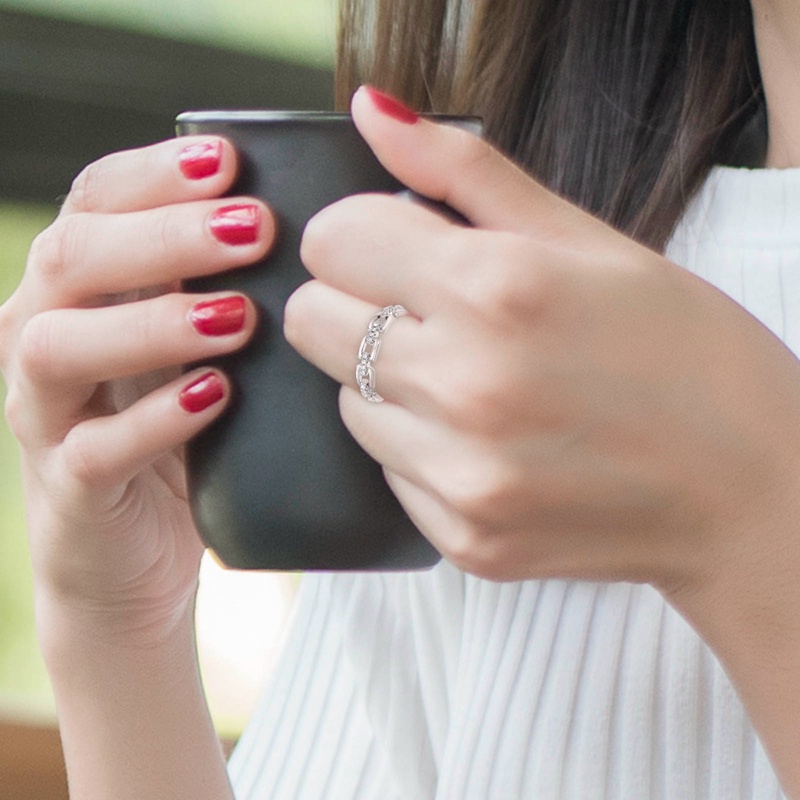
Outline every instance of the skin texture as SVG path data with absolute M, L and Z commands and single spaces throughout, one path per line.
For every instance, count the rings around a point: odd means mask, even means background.
M 358 442 L 384 465 L 388 481 L 411 516 L 449 560 L 471 573 L 497 580 L 558 576 L 652 582 L 688 618 L 729 669 L 790 796 L 800 796 L 800 712 L 796 677 L 800 672 L 799 504 L 800 372 L 796 358 L 753 318 L 721 293 L 544 190 L 486 145 L 460 131 L 387 116 L 360 90 L 352 109 L 360 131 L 389 170 L 418 192 L 451 205 L 471 221 L 473 228 L 458 227 L 420 206 L 381 196 L 353 197 L 323 211 L 308 225 L 301 253 L 314 278 L 289 300 L 285 335 L 306 358 L 342 382 L 341 414 Z M 180 377 L 178 366 L 242 348 L 253 330 L 254 310 L 247 300 L 244 327 L 229 335 L 203 335 L 191 322 L 194 303 L 215 298 L 182 295 L 179 280 L 252 263 L 267 253 L 275 232 L 269 209 L 247 198 L 220 199 L 236 173 L 236 154 L 223 142 L 218 170 L 193 178 L 180 169 L 184 139 L 106 158 L 79 176 L 57 221 L 35 241 L 20 289 L 0 309 L 0 366 L 7 386 L 6 417 L 21 444 L 40 640 L 55 688 L 73 798 L 231 798 L 197 674 L 191 618 L 201 547 L 188 514 L 181 446 L 224 410 L 226 397 L 195 413 L 180 406 L 181 391 L 207 369 Z M 400 302 L 410 311 L 387 332 L 377 369 L 382 405 L 366 404 L 353 387 L 354 355 L 375 308 Z M 211 230 L 216 210 L 233 204 L 257 207 L 258 230 L 224 243 Z
M 753 17 L 761 71 L 767 99 L 770 138 L 766 166 L 780 168 L 800 166 L 800 82 L 796 79 L 800 71 L 800 5 L 794 0 L 752 0 Z

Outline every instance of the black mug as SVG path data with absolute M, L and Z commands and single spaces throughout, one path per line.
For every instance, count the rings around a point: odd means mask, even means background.
M 357 445 L 338 415 L 338 384 L 299 356 L 282 334 L 284 305 L 293 291 L 310 277 L 299 259 L 299 246 L 306 222 L 324 207 L 347 196 L 364 192 L 401 192 L 406 189 L 382 167 L 347 115 L 324 112 L 207 111 L 182 113 L 177 119 L 178 135 L 221 135 L 233 142 L 240 156 L 240 173 L 230 194 L 260 197 L 272 208 L 278 223 L 278 239 L 268 256 L 258 265 L 185 282 L 189 292 L 237 291 L 248 294 L 259 310 L 258 330 L 245 350 L 213 362 L 231 377 L 235 392 L 226 414 L 188 443 L 187 456 L 190 503 L 199 534 L 224 564 L 235 568 L 289 570 L 399 570 L 432 567 L 441 556 L 416 529 L 385 482 L 380 466 Z M 480 121 L 475 118 L 436 116 L 438 120 L 480 133 Z

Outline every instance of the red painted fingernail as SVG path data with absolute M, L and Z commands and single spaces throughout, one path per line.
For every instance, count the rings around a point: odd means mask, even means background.
M 190 413 L 198 413 L 208 408 L 222 399 L 225 393 L 223 381 L 214 373 L 210 372 L 201 376 L 186 386 L 180 393 L 178 399 L 179 405 L 186 411 Z
M 197 180 L 212 176 L 218 172 L 221 164 L 222 152 L 222 143 L 218 139 L 213 141 L 197 143 L 189 145 L 182 150 L 179 161 L 180 170 L 185 177 L 191 180 Z
M 252 244 L 257 241 L 260 227 L 260 210 L 258 206 L 246 204 L 224 206 L 213 212 L 209 222 L 212 233 L 220 242 L 230 245 L 241 245 Z
M 370 86 L 365 86 L 366 91 L 373 103 L 380 112 L 402 123 L 412 125 L 419 121 L 419 115 L 395 98 L 378 90 Z
M 244 327 L 246 314 L 246 305 L 243 297 L 235 295 L 208 301 L 204 301 L 196 304 L 189 313 L 189 321 L 199 333 L 209 336 L 222 336 L 237 333 Z

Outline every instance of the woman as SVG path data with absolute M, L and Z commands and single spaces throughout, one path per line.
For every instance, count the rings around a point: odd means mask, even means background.
M 427 122 L 386 94 L 361 88 L 351 104 L 358 129 L 390 171 L 412 188 L 459 210 L 474 227 L 460 228 L 417 206 L 382 197 L 353 197 L 323 211 L 306 229 L 302 256 L 316 279 L 300 289 L 286 308 L 286 336 L 305 357 L 342 382 L 341 414 L 356 438 L 384 467 L 391 488 L 446 560 L 429 574 L 308 577 L 281 668 L 230 766 L 238 797 L 726 798 L 800 795 L 800 580 L 800 368 L 788 345 L 799 346 L 795 209 L 800 209 L 799 65 L 800 13 L 791 0 L 738 2 L 487 2 L 475 4 L 344 4 L 340 81 L 343 93 L 362 80 L 380 83 L 418 107 L 482 113 L 491 139 L 559 194 L 547 190 L 485 143 Z M 186 296 L 177 281 L 251 263 L 267 253 L 276 229 L 268 208 L 251 198 L 218 199 L 234 178 L 237 156 L 224 140 L 173 141 L 101 160 L 78 177 L 58 220 L 36 240 L 21 287 L 0 311 L 0 360 L 8 387 L 7 417 L 22 445 L 40 639 L 55 689 L 73 798 L 228 798 L 233 796 L 205 706 L 194 657 L 192 607 L 201 548 L 188 517 L 180 447 L 223 411 L 229 390 L 225 376 L 208 368 L 177 378 L 175 368 L 244 347 L 254 325 L 248 298 Z M 379 367 L 384 404 L 365 403 L 352 380 L 353 355 L 374 310 L 394 302 L 410 310 L 387 335 Z M 754 164 L 766 170 L 711 169 L 715 163 Z

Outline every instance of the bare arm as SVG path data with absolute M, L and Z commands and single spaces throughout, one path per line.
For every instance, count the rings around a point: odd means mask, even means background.
M 193 646 L 192 619 L 183 618 L 168 641 L 147 648 L 85 640 L 79 631 L 60 635 L 48 645 L 46 655 L 57 702 L 59 723 L 67 766 L 71 797 L 83 800 L 141 800 L 145 798 L 192 798 L 196 800 L 225 800 L 234 797 L 227 779 L 225 763 L 206 705 Z M 72 628 L 76 621 L 68 620 L 65 627 Z

